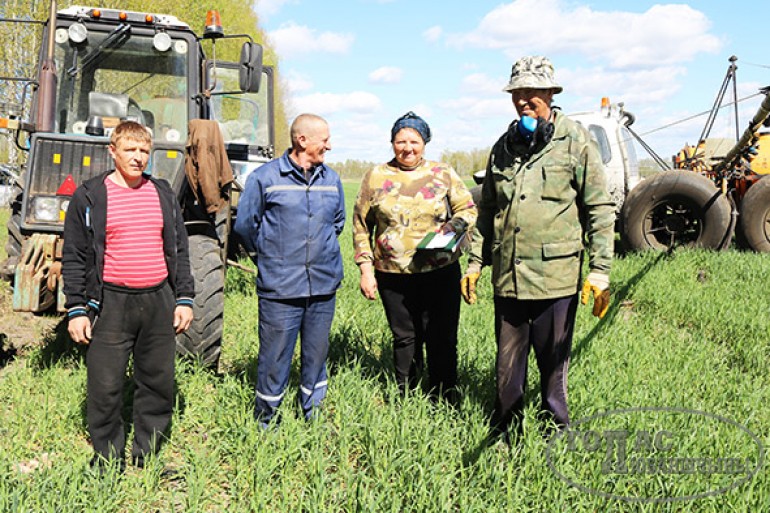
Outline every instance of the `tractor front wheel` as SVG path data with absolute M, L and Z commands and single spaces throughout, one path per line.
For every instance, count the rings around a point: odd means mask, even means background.
M 24 237 L 21 231 L 21 215 L 22 189 L 16 186 L 13 191 L 13 198 L 10 205 L 10 216 L 7 223 L 7 238 L 5 247 L 7 258 L 0 266 L 0 277 L 13 283 L 15 268 L 21 254 Z

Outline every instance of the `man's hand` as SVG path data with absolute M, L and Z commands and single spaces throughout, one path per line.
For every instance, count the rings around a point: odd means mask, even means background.
M 603 318 L 608 310 L 610 302 L 609 280 L 609 276 L 605 274 L 596 272 L 590 272 L 584 282 L 581 294 L 581 303 L 585 306 L 588 302 L 589 296 L 592 292 L 594 299 L 592 314 L 597 317 Z
M 481 266 L 477 263 L 470 263 L 465 274 L 461 280 L 461 294 L 466 303 L 472 305 L 477 301 L 476 286 L 481 274 Z
M 91 339 L 92 333 L 91 321 L 88 316 L 82 315 L 68 320 L 68 331 L 70 336 L 75 343 L 80 344 L 88 345 Z
M 174 313 L 174 317 L 173 326 L 175 329 L 176 334 L 182 333 L 188 329 L 193 319 L 193 311 L 191 307 L 187 306 L 180 305 L 175 307 Z
M 360 290 L 363 296 L 370 300 L 376 300 L 378 287 L 376 279 L 373 270 L 373 266 L 371 262 L 364 262 L 359 265 L 359 268 L 361 273 L 360 284 Z

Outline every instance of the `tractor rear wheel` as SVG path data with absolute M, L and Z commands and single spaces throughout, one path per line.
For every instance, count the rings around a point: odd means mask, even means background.
M 723 249 L 728 246 L 732 238 L 731 205 L 729 201 L 707 177 L 688 171 L 666 171 L 643 181 L 633 189 L 626 199 L 621 215 L 622 236 L 626 247 L 632 250 L 663 250 L 681 246 Z
M 759 180 L 749 187 L 741 202 L 739 221 L 740 231 L 747 247 L 757 252 L 770 252 L 770 177 L 766 177 Z
M 189 238 L 191 271 L 194 279 L 196 292 L 193 310 L 194 318 L 188 330 L 176 337 L 177 353 L 199 359 L 208 368 L 216 369 L 220 358 L 224 315 L 224 269 L 221 250 L 217 240 L 205 235 L 191 235 Z

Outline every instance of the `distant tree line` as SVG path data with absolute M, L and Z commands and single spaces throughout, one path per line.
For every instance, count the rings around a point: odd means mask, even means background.
M 475 149 L 468 151 L 452 151 L 446 150 L 442 152 L 438 160 L 451 165 L 463 179 L 470 179 L 475 171 L 485 170 L 490 149 Z M 329 165 L 338 172 L 343 180 L 360 180 L 366 172 L 378 163 L 349 159 L 343 162 L 330 162 Z M 639 160 L 640 176 L 645 177 L 660 171 L 660 167 L 650 158 Z
M 462 177 L 469 178 L 477 171 L 486 169 L 487 162 L 490 150 L 488 147 L 484 149 L 475 149 L 468 151 L 452 151 L 446 150 L 441 153 L 439 160 L 452 166 L 458 173 Z
M 651 158 L 647 158 L 639 160 L 639 167 L 640 177 L 644 178 L 653 174 L 660 172 L 661 170 L 660 166 Z

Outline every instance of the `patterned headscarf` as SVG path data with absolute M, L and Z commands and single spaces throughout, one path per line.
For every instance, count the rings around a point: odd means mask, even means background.
M 426 145 L 431 139 L 431 133 L 429 125 L 420 117 L 413 112 L 409 111 L 395 122 L 391 130 L 391 143 L 395 138 L 396 134 L 403 128 L 411 128 L 417 131 Z

